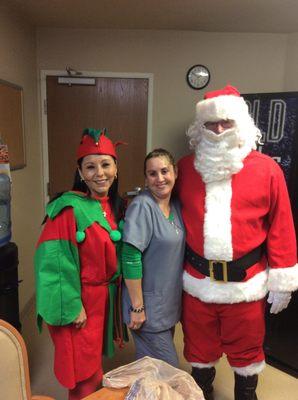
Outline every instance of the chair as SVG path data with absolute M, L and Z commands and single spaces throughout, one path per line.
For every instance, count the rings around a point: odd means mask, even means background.
M 1 399 L 6 400 L 54 400 L 53 398 L 45 396 L 32 396 L 31 393 L 28 360 L 27 352 L 25 343 L 19 332 L 11 325 L 5 321 L 0 319 L 0 352 L 1 356 L 0 361 L 0 383 Z

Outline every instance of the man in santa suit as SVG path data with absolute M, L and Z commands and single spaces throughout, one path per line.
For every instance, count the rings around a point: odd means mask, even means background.
M 236 400 L 255 400 L 258 375 L 265 366 L 263 349 L 265 297 L 269 291 L 268 302 L 272 303 L 270 311 L 275 314 L 286 308 L 291 298 L 291 292 L 298 288 L 298 271 L 295 234 L 287 190 L 283 174 L 277 163 L 269 157 L 256 151 L 256 141 L 262 136 L 249 114 L 247 105 L 236 88 L 227 85 L 224 89 L 208 93 L 196 106 L 196 119 L 187 132 L 194 154 L 182 158 L 179 163 L 178 191 L 182 205 L 182 212 L 187 233 L 187 244 L 184 276 L 183 325 L 185 345 L 184 354 L 192 366 L 192 375 L 202 389 L 207 400 L 213 399 L 214 366 L 224 352 L 235 374 L 235 386 L 234 391 Z

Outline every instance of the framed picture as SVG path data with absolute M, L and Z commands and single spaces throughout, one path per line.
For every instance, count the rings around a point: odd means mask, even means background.
M 26 164 L 25 156 L 24 139 L 23 101 L 23 90 L 20 86 L 1 80 L 0 81 L 0 138 L 2 142 L 8 146 L 8 149 L 10 165 L 11 170 L 14 170 L 24 168 Z

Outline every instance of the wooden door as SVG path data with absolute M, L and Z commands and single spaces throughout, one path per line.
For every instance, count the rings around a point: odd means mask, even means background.
M 96 85 L 91 86 L 58 84 L 58 76 L 46 76 L 47 102 L 48 146 L 49 166 L 49 196 L 53 197 L 56 193 L 71 189 L 76 165 L 76 151 L 84 128 L 91 127 L 98 129 L 106 127 L 112 142 L 120 140 L 128 143 L 127 147 L 123 145 L 117 148 L 118 160 L 119 191 L 121 194 L 132 189 L 137 186 L 143 186 L 144 182 L 143 171 L 143 162 L 146 152 L 148 95 L 148 79 L 138 78 L 95 78 Z

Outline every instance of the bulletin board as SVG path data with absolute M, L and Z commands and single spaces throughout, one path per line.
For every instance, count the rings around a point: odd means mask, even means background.
M 26 164 L 25 158 L 24 139 L 23 103 L 23 91 L 22 87 L 13 84 L 2 80 L 0 80 L 0 137 L 3 142 L 8 145 L 10 168 L 13 170 L 24 168 Z

